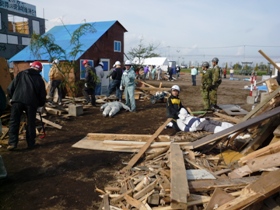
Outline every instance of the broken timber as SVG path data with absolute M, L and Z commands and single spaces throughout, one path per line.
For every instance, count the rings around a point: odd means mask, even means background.
M 151 144 L 158 135 L 159 135 L 169 122 L 171 122 L 172 118 L 168 118 L 164 124 L 158 128 L 158 129 L 150 138 L 146 143 L 134 157 L 128 162 L 127 166 L 125 166 L 122 170 L 122 171 L 129 170 L 134 166 L 137 162 L 150 146 Z
M 271 110 L 260 115 L 250 119 L 246 121 L 244 121 L 231 127 L 219 132 L 205 137 L 189 144 L 191 146 L 193 146 L 193 148 L 198 148 L 207 144 L 211 143 L 228 136 L 229 135 L 242 129 L 256 124 L 264 120 L 272 117 L 280 113 L 280 107 L 278 107 Z M 280 91 L 280 86 L 279 89 Z
M 186 172 L 183 155 L 182 151 L 179 145 L 173 144 L 172 143 L 170 147 L 171 153 L 170 151 L 171 171 L 171 208 L 176 209 L 186 209 L 187 207 L 187 198 L 190 194 L 188 184 Z
M 58 129 L 62 129 L 62 126 L 58 124 L 52 122 L 44 118 L 42 118 L 42 122 L 43 122 L 54 127 Z M 40 120 L 40 116 L 38 115 L 36 115 L 36 119 Z

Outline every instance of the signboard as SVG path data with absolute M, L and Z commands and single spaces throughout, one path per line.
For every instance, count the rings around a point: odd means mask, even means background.
M 11 11 L 19 13 L 36 17 L 36 6 L 26 3 L 16 0 L 0 0 L 0 8 L 2 8 Z

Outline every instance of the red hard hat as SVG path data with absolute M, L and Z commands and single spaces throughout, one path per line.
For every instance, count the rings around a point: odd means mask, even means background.
M 83 62 L 83 66 L 84 65 L 88 63 L 88 60 L 84 60 Z
M 38 61 L 34 61 L 31 65 L 31 67 L 37 68 L 38 70 L 42 71 L 42 63 Z

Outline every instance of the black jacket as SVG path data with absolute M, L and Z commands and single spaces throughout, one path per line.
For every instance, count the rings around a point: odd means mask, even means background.
M 177 119 L 179 118 L 178 115 L 181 108 L 185 108 L 182 105 L 181 100 L 179 98 L 172 95 L 168 98 L 167 103 L 167 117 L 170 118 Z
M 85 83 L 87 84 L 88 88 L 94 88 L 96 84 L 97 80 L 96 72 L 94 68 L 90 66 L 88 66 L 86 67 L 85 78 Z
M 123 71 L 122 68 L 116 68 L 112 73 L 112 79 L 115 80 L 121 80 Z
M 30 68 L 19 73 L 16 76 L 8 87 L 8 93 L 11 99 L 12 99 L 12 103 L 22 103 L 29 106 L 38 107 L 44 106 L 44 105 L 46 101 L 46 93 L 45 84 L 40 74 L 40 72 L 34 69 Z

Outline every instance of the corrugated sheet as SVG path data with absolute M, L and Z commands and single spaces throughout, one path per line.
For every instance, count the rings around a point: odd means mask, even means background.
M 71 36 L 75 30 L 79 28 L 82 24 L 72 24 L 74 25 L 56 26 L 54 27 L 44 34 L 52 34 L 54 38 L 56 44 L 58 45 L 65 50 L 67 55 L 68 55 L 67 59 L 74 59 L 69 57 L 69 52 L 72 50 L 73 46 L 70 46 L 70 42 Z M 109 28 L 113 26 L 117 21 L 113 21 L 109 21 L 95 22 L 91 23 L 95 29 L 97 31 L 93 33 L 87 33 L 84 35 L 80 37 L 80 42 L 83 46 L 79 49 L 83 52 L 78 53 L 75 59 L 79 59 L 81 55 L 91 47 Z M 20 61 L 32 61 L 37 60 L 48 61 L 49 59 L 49 54 L 47 54 L 45 49 L 41 49 L 40 52 L 40 57 L 35 57 L 32 52 L 30 46 L 28 46 L 21 51 L 11 58 L 10 57 L 9 62 Z

